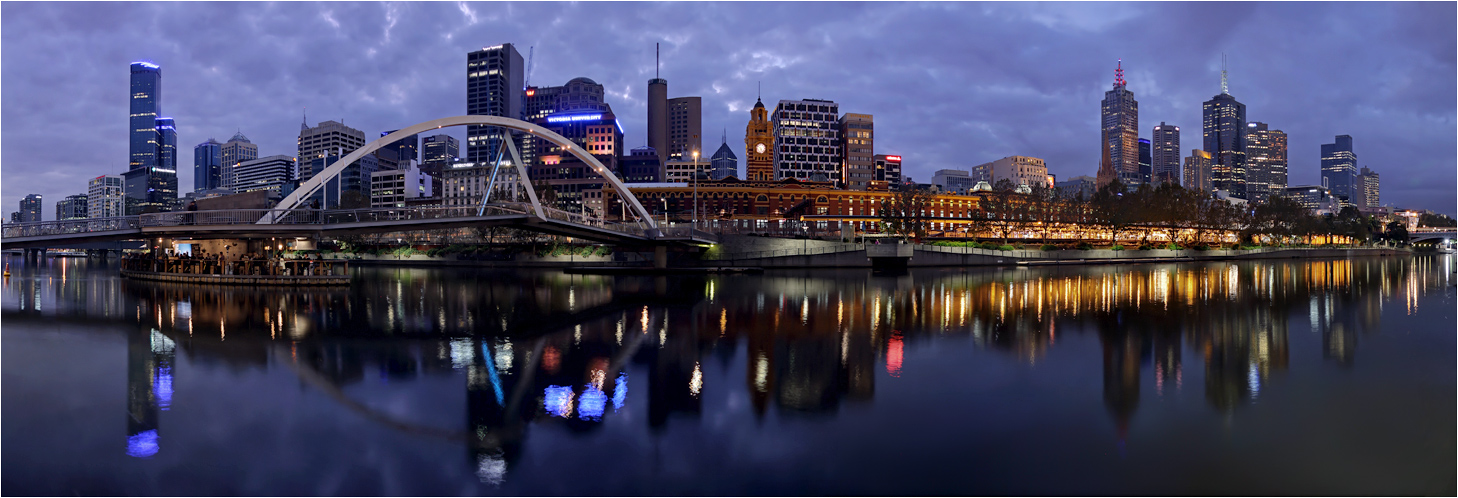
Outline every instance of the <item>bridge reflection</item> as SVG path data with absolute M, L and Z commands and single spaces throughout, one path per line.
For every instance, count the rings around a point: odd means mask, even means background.
M 128 336 L 128 401 L 127 454 L 144 458 L 165 450 L 167 438 L 158 413 L 171 407 L 173 376 L 188 376 L 187 365 L 214 364 L 236 369 L 289 369 L 309 386 L 373 422 L 409 434 L 461 443 L 468 463 L 485 482 L 500 483 L 524 450 L 530 427 L 550 424 L 588 435 L 632 405 L 645 406 L 648 430 L 658 434 L 678 420 L 692 423 L 704 415 L 706 396 L 747 395 L 753 417 L 833 417 L 843 405 L 872 402 L 878 389 L 905 389 L 914 382 L 957 382 L 918 365 L 946 341 L 962 341 L 1036 368 L 1062 369 L 1049 355 L 1062 344 L 1096 341 L 1101 355 L 1102 401 L 1121 439 L 1137 418 L 1142 396 L 1172 396 L 1201 381 L 1206 405 L 1227 414 L 1258 400 L 1291 364 L 1291 327 L 1307 327 L 1320 337 L 1323 360 L 1346 368 L 1356 362 L 1359 339 L 1380 332 L 1379 317 L 1385 305 L 1417 307 L 1417 296 L 1451 286 L 1451 258 L 1334 260 L 989 270 L 928 270 L 894 277 L 855 272 L 778 272 L 759 277 L 609 277 L 474 270 L 364 269 L 351 289 L 258 290 L 125 281 L 110 276 L 108 266 L 82 260 L 24 269 L 6 283 L 5 323 L 43 320 L 137 325 Z M 466 409 L 460 426 L 434 426 L 378 411 L 367 400 L 350 398 L 350 385 L 459 376 Z M 724 382 L 742 369 L 742 386 Z

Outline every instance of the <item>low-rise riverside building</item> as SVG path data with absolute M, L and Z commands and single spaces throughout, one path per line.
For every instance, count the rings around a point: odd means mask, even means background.
M 703 180 L 697 183 L 697 196 L 692 182 L 681 182 L 625 185 L 634 195 L 659 221 L 679 222 L 692 220 L 696 198 L 700 220 L 718 221 L 721 226 L 731 226 L 744 229 L 769 228 L 785 220 L 804 222 L 819 230 L 836 230 L 853 226 L 858 231 L 878 231 L 881 203 L 897 193 L 886 191 L 864 191 L 837 189 L 832 182 L 808 182 L 795 179 L 753 182 L 731 178 L 720 180 Z M 932 195 L 928 206 L 929 228 L 935 231 L 960 231 L 968 226 L 980 200 L 978 195 Z M 601 191 L 607 218 L 618 221 L 626 211 L 613 186 L 605 185 Z

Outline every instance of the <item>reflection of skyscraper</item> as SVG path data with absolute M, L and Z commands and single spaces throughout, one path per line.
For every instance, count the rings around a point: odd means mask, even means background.
M 128 394 L 127 455 L 144 458 L 155 455 L 159 450 L 158 420 L 159 412 L 170 409 L 172 394 L 172 370 L 175 359 L 175 343 L 154 329 L 149 332 L 136 331 L 127 335 L 128 369 L 127 384 Z
M 1121 441 L 1127 434 L 1129 423 L 1139 404 L 1140 378 L 1140 359 L 1144 343 L 1142 334 L 1120 331 L 1118 324 L 1108 324 L 1100 335 L 1103 352 L 1103 391 L 1105 404 L 1115 419 Z M 1103 320 L 1113 320 L 1106 316 Z

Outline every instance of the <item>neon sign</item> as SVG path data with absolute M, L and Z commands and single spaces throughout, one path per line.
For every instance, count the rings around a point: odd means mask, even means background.
M 885 157 L 888 161 L 901 162 L 903 157 L 899 156 L 893 156 L 889 155 Z
M 602 121 L 603 115 L 599 113 L 596 114 L 584 114 L 557 116 L 549 116 L 546 122 L 553 123 L 585 122 L 590 121 Z

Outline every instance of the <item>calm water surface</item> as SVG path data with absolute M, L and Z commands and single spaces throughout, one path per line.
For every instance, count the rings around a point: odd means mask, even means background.
M 1449 255 L 1389 258 L 1017 269 L 931 269 L 890 276 L 858 271 L 781 271 L 758 276 L 612 277 L 457 269 L 359 268 L 348 290 L 210 288 L 120 280 L 114 264 L 82 259 L 7 260 L 14 275 L 3 284 L 3 484 L 6 495 L 557 495 L 1287 494 L 1368 495 L 1455 494 L 1455 259 Z

